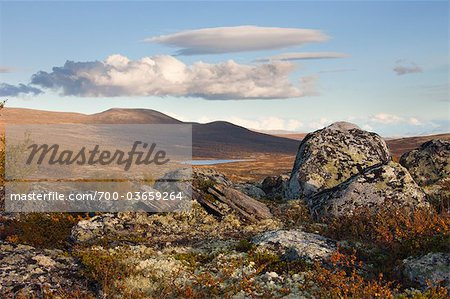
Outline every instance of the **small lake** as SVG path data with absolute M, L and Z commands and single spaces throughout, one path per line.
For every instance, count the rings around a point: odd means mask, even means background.
M 223 164 L 228 163 L 242 162 L 255 161 L 252 159 L 219 159 L 215 160 L 194 160 L 183 162 L 183 164 L 187 164 L 196 166 L 209 165 Z

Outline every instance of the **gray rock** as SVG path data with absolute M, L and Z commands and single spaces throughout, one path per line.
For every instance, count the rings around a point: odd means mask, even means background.
M 345 182 L 333 188 L 317 194 L 309 199 L 308 201 L 312 214 L 315 218 L 346 216 L 354 214 L 355 210 L 362 208 L 367 208 L 371 210 L 386 206 L 405 207 L 412 209 L 419 207 L 429 207 L 425 194 L 422 190 L 414 181 L 406 169 L 397 163 L 391 162 L 385 165 L 372 166 L 362 173 L 354 176 Z
M 258 199 L 262 199 L 266 197 L 266 193 L 258 186 L 254 184 L 250 183 L 237 183 L 239 184 L 234 184 L 233 187 L 237 190 L 253 198 Z
M 30 246 L 0 242 L 0 293 L 7 298 L 46 298 L 43 293 L 45 290 L 55 296 L 60 296 L 65 292 L 70 298 L 70 293 L 76 294 L 78 291 L 80 296 L 94 295 L 87 287 L 88 283 L 87 279 L 82 277 L 80 267 L 72 257 L 68 256 L 59 250 L 41 250 Z
M 275 199 L 283 199 L 288 185 L 289 177 L 288 175 L 281 175 L 279 176 L 272 176 L 266 177 L 263 181 L 261 185 L 262 190 L 266 193 L 268 198 Z
M 303 139 L 300 145 L 288 186 L 286 194 L 288 198 L 298 198 L 311 196 L 323 190 L 334 187 L 350 178 L 351 176 L 361 172 L 366 168 L 382 163 L 387 163 L 391 158 L 385 142 L 379 135 L 362 130 L 353 124 L 342 122 L 337 122 L 325 128 L 309 134 Z
M 122 235 L 127 235 L 134 234 L 139 235 L 145 228 L 147 223 L 149 223 L 149 219 L 147 213 L 139 212 L 121 212 L 123 213 L 111 214 L 103 214 L 92 218 L 88 220 L 79 221 L 71 230 L 71 240 L 75 243 L 88 243 L 97 241 L 105 237 L 112 236 L 116 237 Z
M 335 241 L 316 234 L 308 233 L 298 230 L 278 230 L 276 231 L 269 231 L 256 236 L 252 240 L 252 242 L 259 247 L 270 250 L 282 255 L 284 259 L 289 261 L 299 259 L 303 259 L 307 261 L 325 260 L 329 258 L 332 253 L 337 249 Z
M 442 140 L 432 140 L 423 144 L 417 149 L 413 150 L 402 155 L 400 159 L 400 164 L 407 168 L 411 175 L 419 186 L 428 186 L 446 178 L 450 177 L 450 142 Z
M 419 288 L 424 289 L 428 287 L 427 281 L 429 281 L 435 285 L 439 284 L 446 288 L 450 291 L 450 253 L 430 253 L 426 255 L 418 258 L 411 257 L 407 259 L 403 260 L 403 272 L 409 280 L 418 284 Z
M 233 212 L 242 220 L 252 222 L 256 222 L 260 220 L 272 218 L 272 215 L 268 207 L 263 203 L 256 200 L 233 188 L 221 185 L 215 185 L 210 187 L 205 191 L 203 192 L 199 190 L 197 193 L 194 193 L 194 198 L 209 212 L 217 216 L 222 217 Z

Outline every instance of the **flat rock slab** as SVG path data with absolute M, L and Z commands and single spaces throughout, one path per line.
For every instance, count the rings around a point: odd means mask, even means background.
M 303 259 L 307 261 L 326 260 L 330 257 L 333 252 L 337 250 L 336 242 L 332 240 L 319 235 L 305 232 L 298 230 L 277 230 L 263 233 L 254 237 L 251 242 L 256 245 L 282 255 L 285 259 L 290 261 L 292 260 Z

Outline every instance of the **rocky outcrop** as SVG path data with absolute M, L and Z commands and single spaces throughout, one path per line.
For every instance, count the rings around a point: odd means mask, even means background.
M 206 210 L 212 214 L 221 218 L 230 213 L 235 213 L 241 220 L 251 222 L 256 222 L 260 220 L 272 218 L 272 215 L 268 207 L 263 203 L 256 200 L 233 188 L 221 185 L 214 185 L 204 190 L 199 190 L 193 193 L 193 198 L 197 200 Z
M 309 199 L 308 201 L 312 214 L 315 218 L 346 216 L 354 214 L 355 210 L 362 208 L 366 208 L 370 210 L 374 210 L 378 208 L 391 206 L 396 207 L 405 207 L 412 209 L 419 207 L 427 207 L 426 195 L 414 181 L 406 169 L 397 163 L 391 162 L 387 164 L 375 166 L 367 169 L 362 173 L 355 175 L 345 182 L 333 188 L 317 194 Z
M 40 250 L 30 246 L 0 242 L 0 293 L 7 298 L 48 298 L 51 294 L 62 297 L 71 298 L 77 296 L 81 297 L 94 296 L 87 287 L 88 283 L 87 279 L 82 277 L 80 273 L 80 267 L 73 258 L 68 256 L 59 250 Z
M 269 231 L 256 236 L 252 240 L 253 243 L 259 247 L 275 252 L 280 255 L 286 260 L 290 261 L 299 259 L 303 259 L 310 262 L 318 260 L 325 260 L 329 258 L 333 252 L 337 249 L 335 241 L 316 234 L 308 233 L 298 230 L 279 230 L 275 231 Z
M 450 142 L 442 140 L 431 140 L 421 145 L 420 148 L 413 150 L 402 155 L 400 159 L 400 164 L 407 168 L 414 180 L 421 186 L 428 186 L 446 178 L 450 178 Z
M 303 139 L 299 147 L 292 173 L 290 177 L 286 194 L 290 198 L 295 198 L 308 197 L 326 189 L 332 188 L 345 181 L 354 175 L 360 173 L 368 167 L 382 163 L 387 163 L 391 158 L 385 142 L 379 135 L 362 130 L 354 124 L 343 122 L 338 122 L 324 128 L 309 134 Z
M 413 258 L 413 257 L 403 260 L 403 272 L 409 280 L 424 289 L 428 288 L 428 281 L 434 285 L 440 285 L 447 288 L 450 292 L 450 253 L 430 253 L 426 255 L 418 258 Z

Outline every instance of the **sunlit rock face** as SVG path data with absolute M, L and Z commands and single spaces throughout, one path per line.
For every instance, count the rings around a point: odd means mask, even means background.
M 398 164 L 390 161 L 388 164 L 373 166 L 362 173 L 354 176 L 345 182 L 331 189 L 326 190 L 317 194 L 309 199 L 308 202 L 313 216 L 318 219 L 353 215 L 359 210 L 363 209 L 375 212 L 381 208 L 403 208 L 411 211 L 416 208 L 428 208 L 429 206 L 424 192 L 415 182 L 405 168 Z
M 304 138 L 299 147 L 291 176 L 289 180 L 286 192 L 286 197 L 291 199 L 300 198 L 306 198 L 326 189 L 332 188 L 345 181 L 354 175 L 362 172 L 367 168 L 379 164 L 384 164 L 390 161 L 391 157 L 385 142 L 380 136 L 374 133 L 365 131 L 353 124 L 345 122 L 337 122 L 329 126 L 309 134 Z
M 450 142 L 442 140 L 432 140 L 423 144 L 418 148 L 402 155 L 399 162 L 408 170 L 416 182 L 421 186 L 427 186 L 435 183 L 439 181 L 450 177 Z

